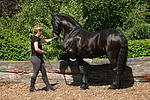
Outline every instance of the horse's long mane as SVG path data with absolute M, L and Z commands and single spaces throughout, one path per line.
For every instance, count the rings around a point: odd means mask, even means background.
M 69 22 L 78 28 L 82 28 L 82 26 L 72 17 L 67 14 L 62 13 L 59 13 L 55 14 L 56 17 L 61 20 L 61 18 Z

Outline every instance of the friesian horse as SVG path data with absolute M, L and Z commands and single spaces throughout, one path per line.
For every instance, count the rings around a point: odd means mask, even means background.
M 113 73 L 114 73 L 113 77 L 113 81 L 109 89 L 117 89 L 121 88 L 120 85 L 121 81 L 120 81 L 124 70 L 126 66 L 127 56 L 127 52 L 128 48 L 127 44 L 127 40 L 123 33 L 115 29 L 108 29 L 97 32 L 89 32 L 83 29 L 81 25 L 72 17 L 67 14 L 57 13 L 59 14 L 52 15 L 52 19 L 51 21 L 53 28 L 53 36 L 57 38 L 59 38 L 60 33 L 64 34 L 63 35 L 63 46 L 65 50 L 65 52 L 61 54 L 61 57 L 65 60 L 68 58 L 76 59 L 77 63 L 78 62 L 80 69 L 82 73 L 82 80 L 83 82 L 81 86 L 82 89 L 88 89 L 88 82 L 87 77 L 88 75 L 85 70 L 87 66 L 84 63 L 83 58 L 92 58 L 99 57 L 103 55 L 106 55 L 108 58 L 113 68 Z

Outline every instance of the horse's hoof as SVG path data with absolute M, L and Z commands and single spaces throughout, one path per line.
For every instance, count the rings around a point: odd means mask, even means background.
M 79 87 L 82 89 L 89 89 L 88 84 L 83 84 Z

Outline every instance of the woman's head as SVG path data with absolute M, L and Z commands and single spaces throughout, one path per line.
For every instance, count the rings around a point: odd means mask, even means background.
M 38 32 L 42 32 L 44 28 L 44 27 L 39 25 L 35 25 L 33 29 L 33 34 L 37 34 Z

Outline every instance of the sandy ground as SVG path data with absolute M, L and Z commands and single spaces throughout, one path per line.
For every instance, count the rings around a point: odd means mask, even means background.
M 37 82 L 36 87 L 39 91 L 33 92 L 29 92 L 29 84 L 31 83 L 0 83 L 0 100 L 150 100 L 150 82 L 135 82 L 133 86 L 128 88 L 116 90 L 110 90 L 108 89 L 109 85 L 99 86 L 89 86 L 89 89 L 85 90 L 80 89 L 80 87 L 78 86 L 65 85 L 65 83 L 60 83 L 55 85 L 55 87 L 58 87 L 58 89 L 54 91 L 48 91 L 40 90 L 45 86 L 44 83 L 38 83 Z

